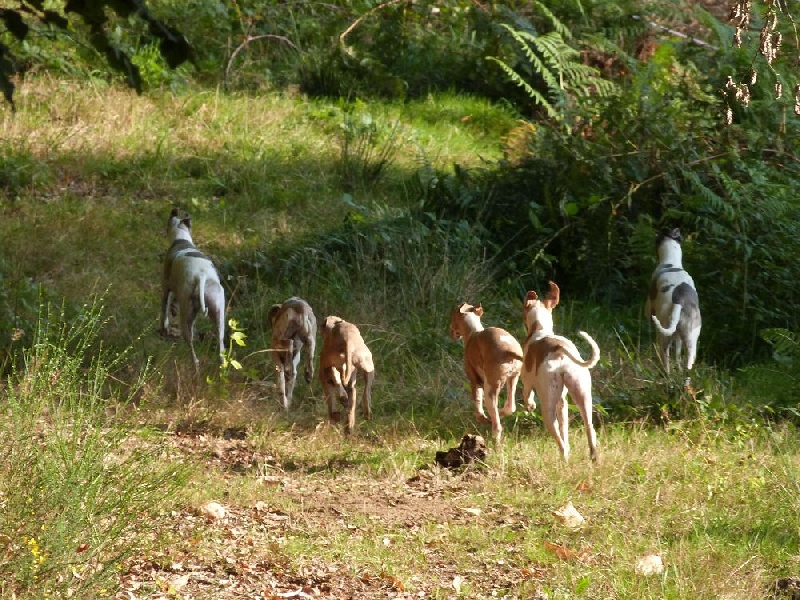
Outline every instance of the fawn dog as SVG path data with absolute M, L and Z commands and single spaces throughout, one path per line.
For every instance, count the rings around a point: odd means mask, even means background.
M 698 296 L 693 279 L 682 267 L 682 238 L 679 228 L 669 231 L 664 231 L 659 234 L 656 243 L 658 264 L 652 276 L 647 299 L 646 311 L 657 329 L 659 336 L 659 354 L 667 372 L 670 373 L 670 348 L 674 343 L 676 359 L 680 365 L 682 348 L 685 343 L 687 351 L 686 370 L 691 370 L 696 359 L 697 343 L 701 328 L 701 317 Z
M 556 441 L 562 456 L 566 460 L 569 455 L 567 392 L 577 405 L 586 429 L 591 459 L 594 463 L 598 460 L 596 434 L 592 421 L 591 369 L 599 361 L 599 349 L 593 338 L 583 331 L 578 333 L 590 344 L 592 351 L 592 357 L 584 362 L 575 346 L 569 339 L 554 334 L 552 311 L 559 303 L 560 291 L 555 282 L 550 282 L 550 293 L 546 299 L 539 299 L 535 291 L 528 291 L 524 304 L 523 313 L 527 335 L 524 345 L 524 364 L 522 369 L 523 399 L 527 410 L 535 409 L 534 392 L 540 399 L 544 424 Z
M 484 328 L 480 320 L 484 312 L 481 305 L 474 306 L 465 302 L 456 307 L 451 316 L 450 331 L 453 339 L 462 339 L 464 346 L 464 364 L 467 377 L 470 383 L 476 418 L 480 423 L 491 424 L 493 440 L 497 443 L 501 440 L 502 430 L 501 417 L 512 414 L 515 410 L 515 393 L 522 366 L 523 353 L 519 342 L 505 330 L 495 327 Z M 498 411 L 499 393 L 505 385 L 507 393 L 503 409 Z M 484 410 L 484 395 L 486 400 L 489 418 Z
M 320 356 L 319 376 L 321 380 L 331 422 L 338 422 L 342 415 L 334 410 L 337 396 L 347 409 L 347 420 L 344 433 L 350 434 L 355 426 L 356 396 L 356 380 L 359 373 L 364 377 L 363 411 L 365 419 L 371 419 L 371 391 L 375 372 L 372 355 L 356 326 L 336 316 L 327 316 L 324 321 L 321 332 L 323 341 Z
M 317 328 L 316 318 L 309 304 L 299 297 L 291 297 L 281 304 L 273 304 L 269 311 L 268 317 L 272 327 L 271 348 L 274 353 L 282 402 L 285 410 L 289 411 L 301 356 L 301 350 L 306 346 L 304 374 L 306 381 L 310 383 L 314 374 L 314 358 Z
M 197 316 L 201 312 L 210 317 L 217 330 L 220 360 L 224 359 L 225 307 L 225 294 L 216 269 L 211 260 L 197 249 L 192 240 L 191 231 L 191 218 L 187 212 L 180 218 L 178 209 L 174 208 L 169 216 L 167 230 L 171 245 L 167 252 L 163 267 L 161 319 L 162 324 L 161 331 L 163 335 L 168 335 L 173 301 L 177 299 L 182 336 L 189 346 L 195 369 L 199 368 L 199 362 L 193 346 L 194 326 Z

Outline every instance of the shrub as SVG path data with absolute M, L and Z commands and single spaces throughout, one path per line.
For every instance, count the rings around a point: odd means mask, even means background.
M 125 402 L 133 396 L 150 373 L 146 368 L 130 386 L 115 385 L 109 377 L 109 370 L 120 363 L 124 355 L 112 356 L 97 347 L 102 312 L 98 304 L 90 305 L 71 325 L 66 323 L 63 314 L 43 307 L 32 346 L 24 352 L 23 366 L 11 375 L 3 392 L 4 406 L 0 427 L 5 447 L 0 462 L 0 496 L 3 506 L 0 535 L 7 550 L 0 557 L 0 594 L 4 597 L 97 597 L 109 588 L 117 575 L 115 567 L 141 543 L 153 515 L 183 480 L 179 471 L 159 467 L 155 452 L 140 448 L 127 439 L 125 429 L 106 427 L 104 411 L 113 402 Z

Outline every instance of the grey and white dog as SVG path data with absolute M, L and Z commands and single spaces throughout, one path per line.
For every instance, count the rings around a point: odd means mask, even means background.
M 224 358 L 225 310 L 225 294 L 217 271 L 211 259 L 197 249 L 193 242 L 191 234 L 191 218 L 187 212 L 181 219 L 178 208 L 174 208 L 171 212 L 168 222 L 167 230 L 171 245 L 168 250 L 164 262 L 162 284 L 162 303 L 161 310 L 162 334 L 167 335 L 173 302 L 177 299 L 181 332 L 190 349 L 195 368 L 200 365 L 193 346 L 194 326 L 197 316 L 200 312 L 210 317 L 217 330 L 220 360 Z
M 656 243 L 658 258 L 658 264 L 652 276 L 647 299 L 647 314 L 652 320 L 658 332 L 659 338 L 659 353 L 664 364 L 666 371 L 670 373 L 670 348 L 674 343 L 676 359 L 680 365 L 682 348 L 686 345 L 687 353 L 686 369 L 691 371 L 696 359 L 698 337 L 701 330 L 701 318 L 698 294 L 693 279 L 682 267 L 682 236 L 678 227 L 669 231 L 664 231 L 658 235 Z

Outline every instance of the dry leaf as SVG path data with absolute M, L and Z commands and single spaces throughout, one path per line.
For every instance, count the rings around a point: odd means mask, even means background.
M 457 575 L 453 578 L 452 582 L 452 586 L 457 594 L 461 594 L 461 587 L 464 581 L 464 578 L 459 575 Z
M 482 512 L 483 511 L 479 508 L 468 507 L 468 508 L 461 509 L 465 512 L 470 514 L 474 516 L 480 516 Z
M 647 555 L 638 559 L 635 565 L 635 572 L 645 576 L 656 575 L 663 573 L 664 567 L 662 559 L 660 555 L 650 554 L 652 555 Z
M 585 518 L 576 510 L 571 501 L 570 501 L 563 507 L 551 513 L 555 516 L 559 522 L 570 528 L 577 528 L 584 524 Z
M 569 560 L 575 557 L 575 553 L 567 548 L 563 546 L 553 543 L 545 541 L 544 545 L 546 549 L 553 551 L 557 557 L 563 560 Z
M 207 517 L 216 520 L 222 519 L 226 516 L 226 511 L 224 507 L 218 503 L 214 502 L 208 502 L 200 508 L 200 512 Z

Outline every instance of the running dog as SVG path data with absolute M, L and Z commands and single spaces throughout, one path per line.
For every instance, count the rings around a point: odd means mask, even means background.
M 522 366 L 523 353 L 519 342 L 505 330 L 495 327 L 484 328 L 480 320 L 484 312 L 481 305 L 474 306 L 465 302 L 457 306 L 451 316 L 450 327 L 451 336 L 454 340 L 462 339 L 464 346 L 464 364 L 467 377 L 470 383 L 476 418 L 480 423 L 491 424 L 493 440 L 498 444 L 502 435 L 502 425 L 499 418 L 512 414 L 515 410 L 515 393 Z M 506 399 L 502 410 L 498 410 L 499 395 L 504 385 L 506 389 Z M 484 409 L 484 397 L 490 414 L 488 418 Z
M 167 232 L 171 243 L 166 255 L 163 267 L 161 319 L 163 336 L 168 334 L 173 301 L 177 300 L 182 336 L 188 344 L 195 368 L 199 369 L 199 362 L 193 346 L 194 326 L 197 316 L 200 312 L 210 317 L 217 330 L 220 361 L 224 359 L 225 307 L 225 295 L 216 268 L 210 259 L 196 248 L 191 237 L 191 219 L 188 212 L 181 218 L 176 207 L 171 212 L 168 222 Z
M 314 373 L 314 358 L 317 328 L 316 318 L 309 304 L 299 297 L 291 297 L 281 304 L 275 304 L 269 309 L 268 317 L 272 327 L 271 348 L 274 352 L 280 392 L 284 408 L 287 412 L 290 407 L 303 347 L 306 346 L 304 375 L 307 382 L 311 383 Z
M 592 352 L 591 359 L 583 360 L 576 346 L 569 339 L 554 334 L 552 311 L 560 301 L 560 290 L 554 282 L 550 282 L 550 293 L 547 299 L 539 299 L 535 291 L 528 291 L 523 308 L 523 314 L 527 335 L 524 345 L 524 362 L 521 375 L 523 386 L 523 399 L 527 410 L 535 410 L 534 392 L 540 399 L 544 424 L 556 441 L 564 461 L 569 455 L 567 392 L 577 405 L 586 429 L 591 461 L 596 462 L 598 458 L 596 434 L 592 421 L 591 369 L 597 364 L 600 355 L 598 346 L 592 338 L 582 330 L 579 334 L 591 345 Z
M 341 414 L 334 409 L 337 396 L 346 407 L 347 413 L 346 434 L 351 434 L 355 426 L 356 396 L 356 382 L 359 372 L 364 379 L 363 411 L 365 419 L 371 419 L 371 392 L 375 371 L 371 352 L 366 345 L 357 327 L 336 316 L 327 316 L 324 321 L 321 333 L 323 341 L 320 359 L 319 374 L 328 408 L 329 419 L 335 423 L 341 419 Z
M 656 244 L 658 259 L 658 264 L 652 276 L 647 299 L 646 312 L 656 327 L 659 339 L 659 354 L 668 374 L 670 370 L 670 348 L 674 343 L 676 360 L 680 366 L 683 346 L 687 349 L 686 371 L 691 370 L 696 360 L 697 344 L 702 325 L 698 296 L 693 279 L 682 267 L 682 235 L 677 227 L 671 231 L 663 231 L 657 238 Z

